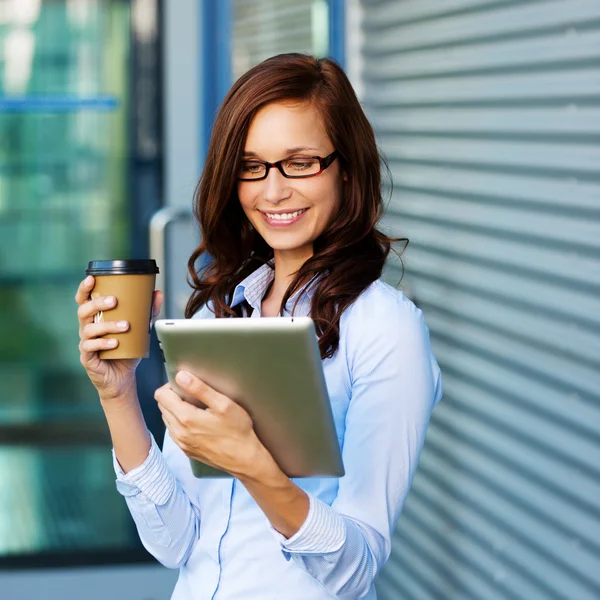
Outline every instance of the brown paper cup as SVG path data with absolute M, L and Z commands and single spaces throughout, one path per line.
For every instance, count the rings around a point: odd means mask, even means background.
M 123 333 L 111 333 L 103 337 L 116 338 L 120 343 L 115 349 L 99 351 L 100 359 L 121 359 L 144 358 L 149 356 L 152 304 L 157 268 L 154 261 L 140 260 L 129 260 L 127 261 L 90 261 L 86 274 L 95 276 L 95 285 L 91 293 L 93 299 L 102 296 L 114 296 L 117 300 L 116 307 L 96 315 L 94 322 L 100 322 L 125 320 L 129 322 L 129 329 Z

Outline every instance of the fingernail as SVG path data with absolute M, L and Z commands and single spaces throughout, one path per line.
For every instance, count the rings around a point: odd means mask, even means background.
M 106 297 L 104 301 L 105 305 L 109 306 L 113 304 L 115 299 L 113 298 L 115 297 Z
M 121 329 L 125 329 L 126 328 L 128 324 L 127 321 L 121 321 L 117 322 L 117 327 Z
M 92 276 L 87 276 L 84 283 L 89 286 L 90 285 L 93 283 L 93 279 Z
M 187 372 L 183 371 L 179 371 L 176 377 L 177 381 L 180 385 L 182 385 L 186 386 L 190 384 L 192 380 L 190 375 Z

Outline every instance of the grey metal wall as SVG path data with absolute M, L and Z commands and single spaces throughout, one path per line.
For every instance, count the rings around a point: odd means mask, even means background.
M 415 482 L 396 533 L 392 557 L 378 580 L 381 599 L 554 599 L 587 600 L 600 598 L 600 0 L 521 1 L 463 0 L 408 0 L 400 1 L 364 1 L 363 98 L 394 176 L 394 189 L 385 224 L 412 239 L 405 257 L 407 283 L 417 303 L 423 308 L 444 375 L 445 397 L 435 412 Z M 400 272 L 393 266 L 387 276 L 397 282 Z

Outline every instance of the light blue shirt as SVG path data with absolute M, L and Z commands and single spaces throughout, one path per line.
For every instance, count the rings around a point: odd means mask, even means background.
M 162 454 L 154 441 L 146 462 L 125 475 L 114 458 L 118 492 L 124 495 L 144 545 L 164 566 L 181 569 L 172 600 L 276 600 L 375 599 L 374 577 L 390 555 L 392 534 L 416 470 L 430 416 L 442 393 L 441 374 L 430 346 L 429 333 L 421 311 L 399 291 L 378 279 L 365 290 L 340 318 L 340 347 L 333 357 L 322 362 L 346 474 L 341 478 L 310 478 L 293 480 L 309 495 L 309 515 L 299 531 L 288 540 L 277 532 L 241 483 L 235 479 L 198 479 L 193 476 L 188 458 L 166 433 Z M 265 264 L 235 287 L 232 306 L 246 299 L 253 309 L 251 317 L 260 317 L 262 298 L 275 273 Z M 309 315 L 311 287 L 292 296 L 286 308 L 291 312 L 296 296 L 300 295 L 296 315 Z M 215 318 L 205 306 L 193 318 Z

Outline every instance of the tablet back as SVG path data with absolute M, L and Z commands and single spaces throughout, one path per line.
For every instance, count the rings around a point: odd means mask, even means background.
M 180 370 L 188 370 L 217 390 L 243 406 L 251 416 L 257 436 L 271 453 L 282 470 L 290 477 L 321 476 L 342 476 L 344 471 L 328 395 L 313 321 L 308 317 L 265 317 L 259 318 L 186 319 L 158 320 L 155 325 L 171 386 L 185 400 L 198 404 L 194 399 L 185 397 L 175 382 L 175 374 Z M 191 461 L 195 476 L 229 476 L 223 472 L 196 461 Z

